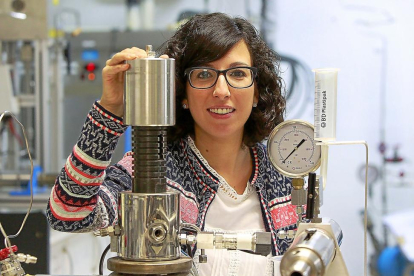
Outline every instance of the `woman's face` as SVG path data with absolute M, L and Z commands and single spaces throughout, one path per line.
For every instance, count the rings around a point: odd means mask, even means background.
M 191 87 L 188 81 L 186 86 L 187 98 L 182 102 L 188 105 L 190 111 L 195 123 L 195 133 L 196 137 L 208 135 L 213 138 L 242 138 L 244 126 L 251 113 L 253 102 L 257 102 L 257 98 L 255 95 L 255 84 L 247 88 L 240 89 L 229 86 L 223 74 L 220 74 L 216 83 L 213 87 L 206 89 L 198 89 Z M 239 66 L 252 66 L 252 60 L 247 46 L 242 39 L 224 56 L 220 59 L 202 66 L 222 70 Z

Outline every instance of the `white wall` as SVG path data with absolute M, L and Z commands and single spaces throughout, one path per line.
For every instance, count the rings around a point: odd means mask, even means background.
M 393 176 L 403 169 L 411 183 L 414 176 L 412 160 L 409 153 L 414 152 L 414 144 L 410 142 L 414 132 L 411 122 L 414 103 L 413 82 L 414 41 L 412 31 L 414 24 L 414 2 L 409 0 L 400 0 L 394 1 L 376 0 L 364 1 L 300 0 L 283 1 L 270 1 L 267 14 L 273 23 L 270 35 L 271 42 L 279 53 L 299 59 L 311 68 L 336 67 L 340 68 L 338 87 L 337 141 L 360 140 L 368 141 L 370 148 L 370 163 L 379 167 L 382 161 L 378 148 L 380 142 L 384 141 L 388 146 L 387 156 L 392 155 L 392 148 L 396 145 L 400 145 L 400 154 L 407 160 L 403 163 L 387 166 L 388 195 L 390 211 L 397 211 L 414 205 L 414 188 L 405 186 L 397 187 L 398 177 Z M 344 232 L 344 238 L 342 250 L 351 275 L 363 275 L 363 233 L 362 220 L 358 214 L 364 203 L 364 188 L 357 175 L 357 171 L 363 164 L 365 156 L 363 146 L 341 146 L 330 148 L 328 183 L 322 215 L 331 217 L 338 221 Z M 125 29 L 126 10 L 123 1 L 95 0 L 61 0 L 59 7 L 49 6 L 50 16 L 63 6 L 79 9 L 83 28 L 89 30 Z M 164 28 L 175 21 L 180 11 L 193 9 L 203 11 L 204 1 L 186 0 L 155 0 L 154 28 Z M 251 16 L 257 27 L 261 1 L 247 1 L 233 0 L 221 1 L 209 1 L 208 8 L 210 12 L 218 11 L 247 16 L 247 7 L 251 8 Z M 380 189 L 380 180 L 375 186 L 371 209 L 374 210 L 377 226 L 376 231 L 381 234 L 379 223 L 381 210 Z M 313 122 L 312 106 L 313 102 L 310 97 L 303 119 Z M 51 274 L 69 274 L 69 270 L 56 272 L 52 270 Z M 382 129 L 384 130 L 383 140 L 379 136 Z M 282 69 L 288 71 L 287 65 L 283 64 Z

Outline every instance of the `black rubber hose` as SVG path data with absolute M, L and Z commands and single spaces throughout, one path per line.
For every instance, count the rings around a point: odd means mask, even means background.
M 105 249 L 102 254 L 100 259 L 99 266 L 99 275 L 103 275 L 103 265 L 105 258 L 106 255 L 110 249 L 110 243 Z

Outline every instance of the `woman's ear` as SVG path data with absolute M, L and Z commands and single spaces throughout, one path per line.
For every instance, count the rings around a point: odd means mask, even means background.
M 189 108 L 188 104 L 188 100 L 186 99 L 185 98 L 182 102 L 182 105 L 183 109 L 188 109 Z

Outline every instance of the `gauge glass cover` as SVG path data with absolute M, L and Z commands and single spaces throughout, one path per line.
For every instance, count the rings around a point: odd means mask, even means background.
M 283 174 L 292 177 L 301 177 L 306 176 L 309 172 L 313 172 L 320 166 L 321 156 L 321 147 L 316 145 L 314 138 L 314 129 L 313 125 L 305 121 L 299 120 L 288 120 L 278 125 L 272 132 L 269 137 L 267 145 L 268 154 L 273 165 Z

